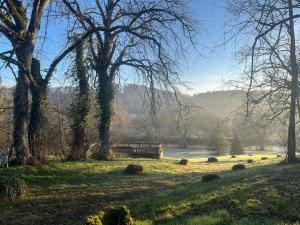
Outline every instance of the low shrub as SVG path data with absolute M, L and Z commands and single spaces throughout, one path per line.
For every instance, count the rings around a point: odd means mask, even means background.
M 242 170 L 246 169 L 245 165 L 241 164 L 235 164 L 237 165 L 233 165 L 232 170 Z
M 179 163 L 181 165 L 187 165 L 188 164 L 188 160 L 186 159 L 181 159 Z
M 209 157 L 207 161 L 208 162 L 213 163 L 214 162 L 218 162 L 218 159 L 215 157 Z
M 234 155 L 232 155 L 231 158 L 236 158 L 236 156 Z
M 202 177 L 202 182 L 210 182 L 215 180 L 220 179 L 220 178 L 221 177 L 216 174 L 208 174 L 203 176 Z
M 268 160 L 268 157 L 262 157 L 261 160 Z
M 143 172 L 143 166 L 141 165 L 133 164 L 129 164 L 125 170 L 124 172 L 127 174 L 135 175 L 140 174 Z
M 117 207 L 110 207 L 106 208 L 99 212 L 95 215 L 92 215 L 86 218 L 86 222 L 85 225 L 133 225 L 133 218 L 131 217 L 129 209 L 125 206 L 121 206 Z
M 18 178 L 14 177 L 0 177 L 0 200 L 10 200 L 19 199 L 25 195 L 26 191 L 26 185 L 24 181 Z
M 283 156 L 281 155 L 277 155 L 277 158 L 281 158 Z

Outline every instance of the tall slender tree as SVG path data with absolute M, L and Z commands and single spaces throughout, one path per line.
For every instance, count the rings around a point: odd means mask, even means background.
M 75 66 L 74 76 L 75 79 L 78 83 L 77 91 L 75 99 L 71 107 L 71 115 L 73 136 L 72 140 L 71 151 L 68 159 L 73 159 L 77 160 L 82 159 L 86 159 L 86 154 L 88 149 L 88 145 L 86 135 L 87 122 L 90 105 L 89 101 L 90 101 L 89 79 L 88 74 L 86 67 L 84 52 L 84 45 L 83 44 L 76 46 L 75 59 L 75 63 L 74 68 Z

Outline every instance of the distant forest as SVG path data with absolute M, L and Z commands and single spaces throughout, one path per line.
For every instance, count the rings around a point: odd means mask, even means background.
M 285 147 L 286 139 L 282 122 L 278 120 L 272 122 L 272 130 L 269 124 L 260 122 L 258 114 L 256 118 L 246 118 L 243 110 L 247 95 L 243 92 L 231 90 L 202 93 L 192 95 L 178 94 L 178 102 L 171 93 L 157 91 L 156 95 L 158 100 L 155 109 L 151 108 L 145 86 L 129 84 L 124 86 L 118 86 L 114 105 L 115 111 L 113 118 L 111 139 L 112 144 L 136 142 L 158 142 L 176 147 L 185 148 L 200 146 L 204 149 L 216 149 L 225 150 L 229 149 L 233 139 L 238 136 L 246 148 L 250 146 L 256 150 L 265 150 L 265 146 L 275 145 Z M 70 109 L 75 95 L 76 89 L 72 87 L 50 88 L 49 94 L 48 119 L 47 128 L 43 140 L 49 154 L 63 155 L 68 153 L 72 137 Z M 12 120 L 12 89 L 1 87 L 1 130 L 6 131 L 0 133 L 0 145 L 4 147 L 7 152 L 12 143 L 11 133 L 13 128 L 11 122 L 6 122 Z M 87 140 L 90 146 L 97 142 L 97 125 L 96 121 L 98 116 L 96 99 L 94 92 L 91 102 L 91 109 L 88 117 Z M 216 148 L 215 144 L 222 145 Z

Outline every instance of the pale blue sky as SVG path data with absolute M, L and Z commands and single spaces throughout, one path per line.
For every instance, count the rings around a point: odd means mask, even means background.
M 214 90 L 222 88 L 222 82 L 228 80 L 236 73 L 235 68 L 235 48 L 233 43 L 231 43 L 224 45 L 219 45 L 224 41 L 224 26 L 226 19 L 226 13 L 224 12 L 223 5 L 226 0 L 191 0 L 189 3 L 191 7 L 191 11 L 195 14 L 196 19 L 200 21 L 200 32 L 195 41 L 200 44 L 197 49 L 193 48 L 188 49 L 186 60 L 185 60 L 183 76 L 185 80 L 192 82 L 192 89 L 188 93 L 202 92 Z M 64 39 L 64 24 L 55 21 L 48 26 L 47 39 L 43 46 L 40 56 L 43 62 L 48 62 L 53 60 L 53 59 L 64 47 L 65 40 Z M 63 85 L 64 83 L 63 74 L 59 74 L 67 69 L 67 64 L 63 63 L 59 67 L 55 76 L 52 82 L 53 85 Z M 14 82 L 10 74 L 2 70 L 0 73 L 4 82 L 8 84 L 13 84 Z M 0 42 L 1 48 L 5 48 L 5 43 Z M 39 50 L 40 46 L 36 49 Z

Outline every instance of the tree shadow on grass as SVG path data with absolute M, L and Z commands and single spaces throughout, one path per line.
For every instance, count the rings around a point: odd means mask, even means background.
M 146 201 L 133 210 L 134 215 L 140 219 L 152 219 L 158 224 L 178 224 L 177 222 L 182 220 L 191 216 L 206 216 L 214 212 L 221 210 L 227 211 L 231 217 L 243 218 L 252 216 L 268 220 L 269 216 L 279 220 L 290 222 L 300 221 L 300 175 L 296 172 L 300 167 L 291 169 L 291 166 L 273 166 L 262 166 L 258 168 L 251 168 L 246 171 L 240 172 L 231 172 L 221 173 L 222 179 L 214 182 L 205 184 L 201 182 L 195 182 L 191 184 L 183 185 L 178 185 L 174 191 L 169 192 L 164 196 L 160 196 L 159 200 L 150 201 Z M 295 181 L 288 189 L 288 185 L 291 181 Z M 292 191 L 292 195 L 286 194 Z M 244 224 L 248 224 L 246 220 Z
M 0 224 L 14 225 L 41 224 L 45 225 L 56 224 L 70 225 L 83 224 L 83 219 L 88 215 L 96 212 L 108 205 L 127 204 L 132 210 L 134 217 L 144 219 L 155 219 L 157 223 L 164 223 L 165 215 L 170 214 L 174 217 L 167 222 L 176 221 L 181 218 L 185 218 L 190 215 L 202 215 L 213 210 L 227 209 L 226 205 L 229 200 L 239 198 L 242 203 L 257 190 L 276 181 L 272 177 L 273 172 L 281 172 L 280 176 L 275 176 L 279 183 L 285 181 L 285 173 L 291 169 L 287 166 L 280 167 L 272 166 L 263 166 L 240 172 L 221 172 L 222 180 L 205 184 L 200 181 L 203 173 L 172 174 L 165 172 L 150 172 L 140 176 L 129 176 L 124 174 L 120 168 L 104 173 L 91 173 L 83 168 L 68 170 L 61 170 L 55 166 L 41 171 L 33 169 L 25 171 L 21 174 L 32 186 L 39 185 L 40 189 L 30 194 L 37 194 L 21 201 L 0 203 Z M 172 209 L 175 204 L 179 209 Z M 177 182 L 169 182 L 170 179 Z M 296 176 L 293 172 L 292 177 Z

